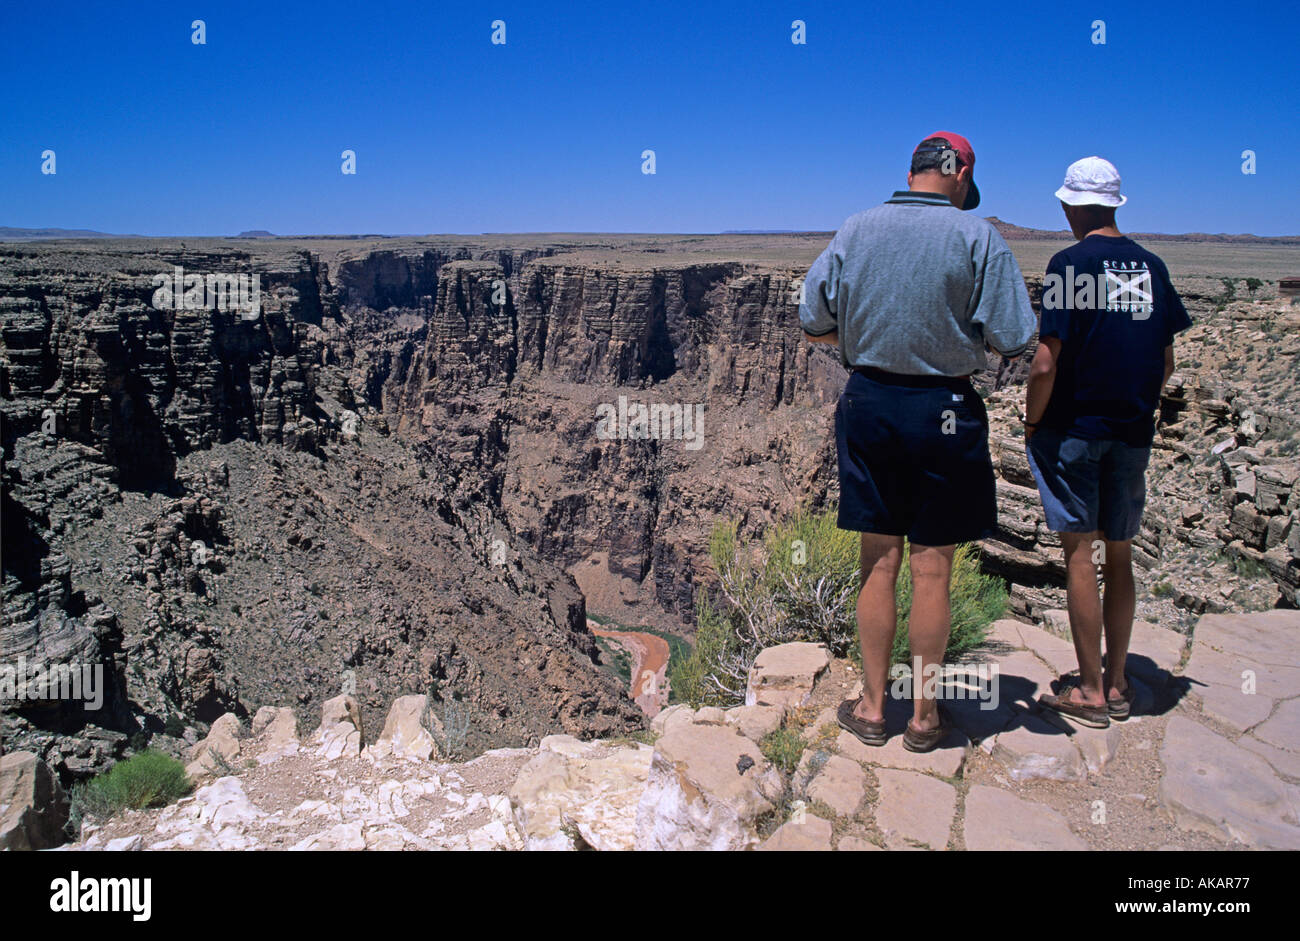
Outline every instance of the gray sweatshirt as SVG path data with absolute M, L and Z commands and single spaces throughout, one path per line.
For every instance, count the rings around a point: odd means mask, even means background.
M 989 222 L 953 206 L 946 197 L 931 193 L 897 192 L 886 203 L 849 217 L 810 269 L 805 279 L 799 319 L 805 332 L 816 337 L 838 330 L 841 359 L 846 366 L 865 365 L 900 374 L 963 376 L 986 367 L 985 344 L 1008 357 L 1023 353 L 1036 328 L 1036 320 L 1018 264 L 1005 242 Z

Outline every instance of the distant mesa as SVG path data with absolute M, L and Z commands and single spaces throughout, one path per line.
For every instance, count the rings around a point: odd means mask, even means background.
M 272 238 L 277 237 L 272 233 L 263 229 L 257 230 L 247 230 L 240 233 L 235 237 L 239 238 Z

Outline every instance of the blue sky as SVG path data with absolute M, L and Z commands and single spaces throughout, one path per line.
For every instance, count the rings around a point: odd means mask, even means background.
M 849 215 L 904 187 L 909 150 L 931 130 L 950 129 L 971 138 L 984 202 L 978 211 L 1029 227 L 1064 227 L 1053 193 L 1070 160 L 1097 153 L 1118 164 L 1130 202 L 1119 219 L 1127 231 L 1300 233 L 1300 179 L 1289 158 L 1300 151 L 1300 92 L 1293 73 L 1300 14 L 1295 3 L 952 3 L 894 4 L 609 2 L 605 3 L 190 3 L 5 3 L 0 11 L 0 225 L 79 228 L 146 234 L 229 234 L 260 227 L 279 234 L 525 231 L 703 232 L 760 228 L 834 229 Z M 344 148 L 357 152 L 357 175 L 339 172 Z M 206 21 L 207 44 L 192 45 L 190 22 Z M 794 19 L 806 21 L 806 46 L 789 41 Z M 56 152 L 57 174 L 41 175 L 41 152 Z M 506 21 L 506 45 L 489 42 L 494 19 Z M 641 173 L 641 152 L 656 151 L 656 174 Z M 1256 151 L 1257 174 L 1240 172 L 1245 149 Z M 1095 19 L 1106 21 L 1106 45 L 1090 42 Z

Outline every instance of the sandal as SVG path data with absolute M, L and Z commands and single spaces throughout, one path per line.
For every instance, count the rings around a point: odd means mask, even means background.
M 837 710 L 837 719 L 839 726 L 852 734 L 864 744 L 872 746 L 882 746 L 886 744 L 885 724 L 883 720 L 876 722 L 865 720 L 854 715 L 854 710 L 863 697 L 857 699 L 842 701 Z
M 952 727 L 950 719 L 945 708 L 941 705 L 936 706 L 939 721 L 939 725 L 933 729 L 926 731 L 914 730 L 909 719 L 903 738 L 904 747 L 907 751 L 922 753 L 934 750 L 948 735 Z
M 1104 706 L 1095 706 L 1076 703 L 1069 700 L 1069 692 L 1076 684 L 1061 681 L 1057 694 L 1044 694 L 1037 699 L 1040 706 L 1050 710 L 1065 718 L 1085 727 L 1101 729 L 1108 728 L 1110 723 L 1109 703 Z

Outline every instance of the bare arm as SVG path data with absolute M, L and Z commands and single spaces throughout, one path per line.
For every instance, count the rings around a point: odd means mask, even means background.
M 839 340 L 838 334 L 838 330 L 834 330 L 829 333 L 819 336 L 814 336 L 805 332 L 805 338 L 811 343 L 838 344 Z
M 1026 438 L 1031 438 L 1035 430 L 1033 426 L 1042 419 L 1052 392 L 1056 375 L 1056 366 L 1061 348 L 1061 340 L 1055 337 L 1043 337 L 1033 358 L 1027 383 L 1027 394 L 1025 414 L 1026 426 Z
M 1162 392 L 1166 388 L 1171 377 L 1175 369 L 1175 362 L 1174 357 L 1173 344 L 1171 343 L 1164 349 L 1164 373 L 1161 388 Z

